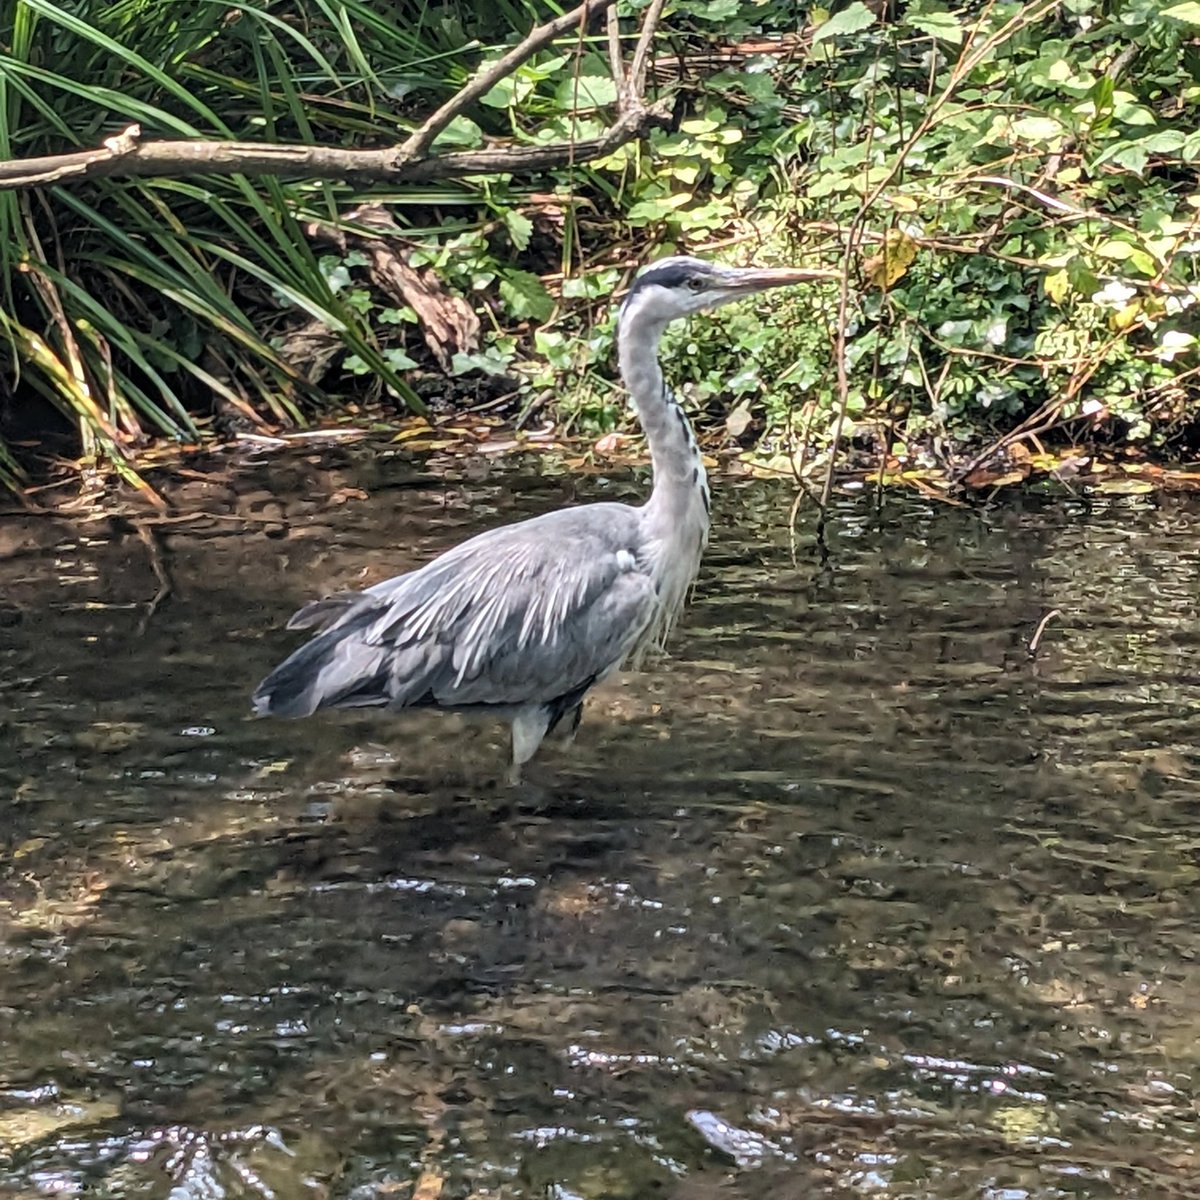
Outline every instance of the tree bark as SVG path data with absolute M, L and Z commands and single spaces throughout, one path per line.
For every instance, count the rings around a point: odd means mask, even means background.
M 669 108 L 661 103 L 635 106 L 624 112 L 602 136 L 576 142 L 534 146 L 497 147 L 413 158 L 397 146 L 380 149 L 347 149 L 317 145 L 191 140 L 139 140 L 136 126 L 107 141 L 99 148 L 43 157 L 0 161 L 0 190 L 36 188 L 97 178 L 212 175 L 272 176 L 365 183 L 423 182 L 482 174 L 532 172 L 601 158 L 669 118 Z

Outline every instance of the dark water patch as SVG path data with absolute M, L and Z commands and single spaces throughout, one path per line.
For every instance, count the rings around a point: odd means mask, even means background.
M 757 485 L 721 490 L 712 552 L 670 660 L 594 697 L 575 747 L 547 746 L 523 795 L 499 787 L 506 731 L 420 715 L 402 722 L 347 716 L 291 724 L 248 720 L 248 691 L 293 642 L 285 616 L 314 595 L 387 577 L 486 525 L 575 499 L 567 477 L 440 479 L 395 459 L 273 465 L 217 499 L 234 516 L 281 478 L 271 532 L 230 523 L 158 531 L 172 592 L 147 616 L 160 582 L 142 536 L 117 524 L 84 528 L 0 560 L 0 678 L 0 783 L 5 795 L 0 898 L 0 1194 L 116 1197 L 640 1197 L 1184 1197 L 1200 1195 L 1196 1103 L 1200 1024 L 1200 805 L 1197 801 L 1197 513 L 1187 502 L 1021 503 L 981 514 L 911 503 L 844 503 L 828 526 L 824 556 L 809 525 L 787 536 L 788 492 Z M 595 498 L 626 498 L 630 481 L 590 481 Z M 1042 616 L 1057 608 L 1033 659 L 1027 645 Z

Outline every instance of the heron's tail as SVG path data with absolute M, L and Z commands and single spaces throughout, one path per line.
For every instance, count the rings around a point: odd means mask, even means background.
M 355 707 L 384 705 L 389 702 L 390 651 L 387 647 L 366 642 L 361 635 L 363 625 L 370 624 L 371 614 L 364 614 L 364 618 L 328 630 L 294 652 L 261 682 L 252 697 L 253 710 L 258 716 L 305 717 L 324 707 Z

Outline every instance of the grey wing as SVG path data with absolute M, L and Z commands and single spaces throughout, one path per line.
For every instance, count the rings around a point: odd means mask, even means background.
M 434 706 L 452 708 L 549 703 L 584 689 L 617 667 L 652 625 L 658 605 L 653 581 L 637 552 L 637 511 L 614 503 L 557 512 L 474 538 L 416 571 L 378 585 L 355 597 L 337 597 L 302 610 L 292 622 L 324 630 L 282 664 L 255 692 L 256 711 L 281 715 L 306 715 L 321 706 Z

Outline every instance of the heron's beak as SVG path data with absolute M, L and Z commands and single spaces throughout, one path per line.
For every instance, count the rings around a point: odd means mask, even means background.
M 724 285 L 730 290 L 749 294 L 772 288 L 822 280 L 839 280 L 842 272 L 821 268 L 740 268 L 731 270 Z

